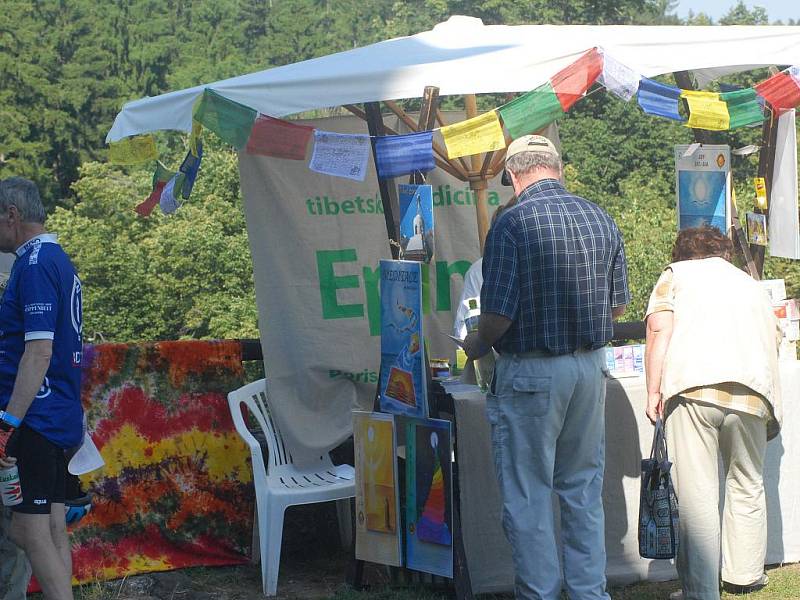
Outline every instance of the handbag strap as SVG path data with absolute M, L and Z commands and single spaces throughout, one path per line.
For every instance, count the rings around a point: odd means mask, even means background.
M 650 456 L 651 459 L 656 459 L 659 463 L 668 461 L 668 454 L 665 431 L 665 425 L 662 419 L 660 417 L 656 419 L 653 441 Z

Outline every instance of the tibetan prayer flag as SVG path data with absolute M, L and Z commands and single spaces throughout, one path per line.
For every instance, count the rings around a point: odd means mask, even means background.
M 522 95 L 498 109 L 504 125 L 510 136 L 514 139 L 540 130 L 548 125 L 564 114 L 561 104 L 553 89 L 550 82 Z
M 602 73 L 603 67 L 603 57 L 596 48 L 592 48 L 573 63 L 551 78 L 551 84 L 565 113 L 579 99 L 584 96 L 586 92 Z
M 155 207 L 159 202 L 164 188 L 166 184 L 176 173 L 168 169 L 160 162 L 158 162 L 153 176 L 151 193 L 146 200 L 135 207 L 135 211 L 142 217 L 146 217 L 150 215 Z
M 110 143 L 109 148 L 109 162 L 122 165 L 134 165 L 158 159 L 158 153 L 154 138 L 151 134 L 126 138 L 119 141 Z
M 602 53 L 603 59 L 603 67 L 602 72 L 599 78 L 599 82 L 609 91 L 627 102 L 635 95 L 638 89 L 641 75 L 615 59 L 606 53 Z
M 678 103 L 681 93 L 679 88 L 659 83 L 653 80 L 643 77 L 640 81 L 637 97 L 640 106 L 645 113 L 680 121 L 686 120 L 678 113 L 679 108 Z
M 448 158 L 454 158 L 498 150 L 505 147 L 505 138 L 496 111 L 493 110 L 471 119 L 440 128 L 448 153 Z
M 228 99 L 210 89 L 205 89 L 201 98 L 194 108 L 194 119 L 210 130 L 217 134 L 222 140 L 240 150 L 246 145 L 258 112 L 251 108 Z
M 314 130 L 314 137 L 315 141 L 313 154 L 309 165 L 310 169 L 317 172 L 360 181 L 364 181 L 368 161 L 371 150 L 370 136 L 361 134 L 345 134 Z
M 419 172 L 426 172 L 432 170 L 435 165 L 432 144 L 433 133 L 429 130 L 405 135 L 379 137 L 374 140 L 375 146 L 376 166 L 379 178 L 389 178 Z
M 180 190 L 182 188 L 185 177 L 183 173 L 176 173 L 165 185 L 160 197 L 159 204 L 161 209 L 164 214 L 172 214 L 180 207 L 181 203 L 176 194 L 176 190 Z
M 789 74 L 794 80 L 797 84 L 799 87 L 800 85 L 800 66 L 794 66 L 794 65 L 789 67 Z
M 185 176 L 181 188 L 180 192 L 183 199 L 189 198 L 195 182 L 203 155 L 203 149 L 202 142 L 198 140 L 194 151 L 190 149 L 178 171 Z
M 190 136 L 190 150 L 195 157 L 199 156 L 197 146 L 199 142 L 203 127 L 202 124 L 194 120 L 193 120 L 192 124 L 192 128 Z
M 720 94 L 713 92 L 686 90 L 682 90 L 681 95 L 687 102 L 690 114 L 687 126 L 692 128 L 708 130 L 725 131 L 729 129 L 730 121 L 727 104 L 720 99 Z
M 755 86 L 755 90 L 774 108 L 779 109 L 790 109 L 800 104 L 800 83 L 791 76 L 783 72 L 779 72 L 771 77 Z
M 730 121 L 729 128 L 733 129 L 762 122 L 764 118 L 763 109 L 761 105 L 758 101 L 758 97 L 754 89 L 750 88 L 746 89 L 720 93 L 720 97 L 727 105 Z
M 306 156 L 306 150 L 314 128 L 309 126 L 300 125 L 263 115 L 259 115 L 254 124 L 245 151 L 250 154 L 276 157 L 294 160 L 304 160 Z

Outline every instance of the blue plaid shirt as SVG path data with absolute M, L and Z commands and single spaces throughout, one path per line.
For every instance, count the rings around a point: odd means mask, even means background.
M 608 343 L 612 336 L 611 308 L 630 303 L 626 262 L 622 237 L 612 218 L 602 209 L 593 203 L 571 194 L 556 180 L 546 178 L 526 188 L 520 195 L 517 204 L 504 212 L 490 230 L 485 243 L 483 262 L 482 312 L 497 314 L 513 320 L 511 326 L 495 346 L 502 353 L 520 353 L 538 350 L 558 355 L 581 349 L 596 349 Z

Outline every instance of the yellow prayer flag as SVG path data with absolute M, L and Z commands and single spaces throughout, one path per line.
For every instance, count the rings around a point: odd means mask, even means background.
M 109 162 L 122 165 L 133 165 L 142 163 L 157 159 L 159 154 L 156 146 L 154 137 L 151 135 L 145 135 L 126 138 L 117 142 L 110 143 L 109 148 Z
M 496 111 L 493 110 L 477 117 L 441 128 L 441 132 L 446 146 L 449 159 L 502 149 L 505 145 L 504 135 Z
M 195 120 L 192 120 L 192 128 L 190 136 L 190 151 L 194 157 L 198 157 L 197 143 L 200 138 L 203 128 L 202 124 Z
M 721 131 L 730 129 L 730 117 L 726 102 L 722 101 L 719 94 L 714 92 L 707 92 L 682 90 L 681 95 L 688 103 L 690 115 L 687 125 L 690 128 Z

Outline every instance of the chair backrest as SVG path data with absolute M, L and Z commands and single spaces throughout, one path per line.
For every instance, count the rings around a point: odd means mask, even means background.
M 229 400 L 233 400 L 239 412 L 243 403 L 258 423 L 266 439 L 269 455 L 265 465 L 267 474 L 272 475 L 295 471 L 292 457 L 285 444 L 279 428 L 269 409 L 267 398 L 267 379 L 260 379 L 234 391 L 229 394 Z M 324 467 L 330 464 L 330 457 L 326 454 L 320 457 L 320 461 Z M 248 432 L 252 435 L 248 428 Z

